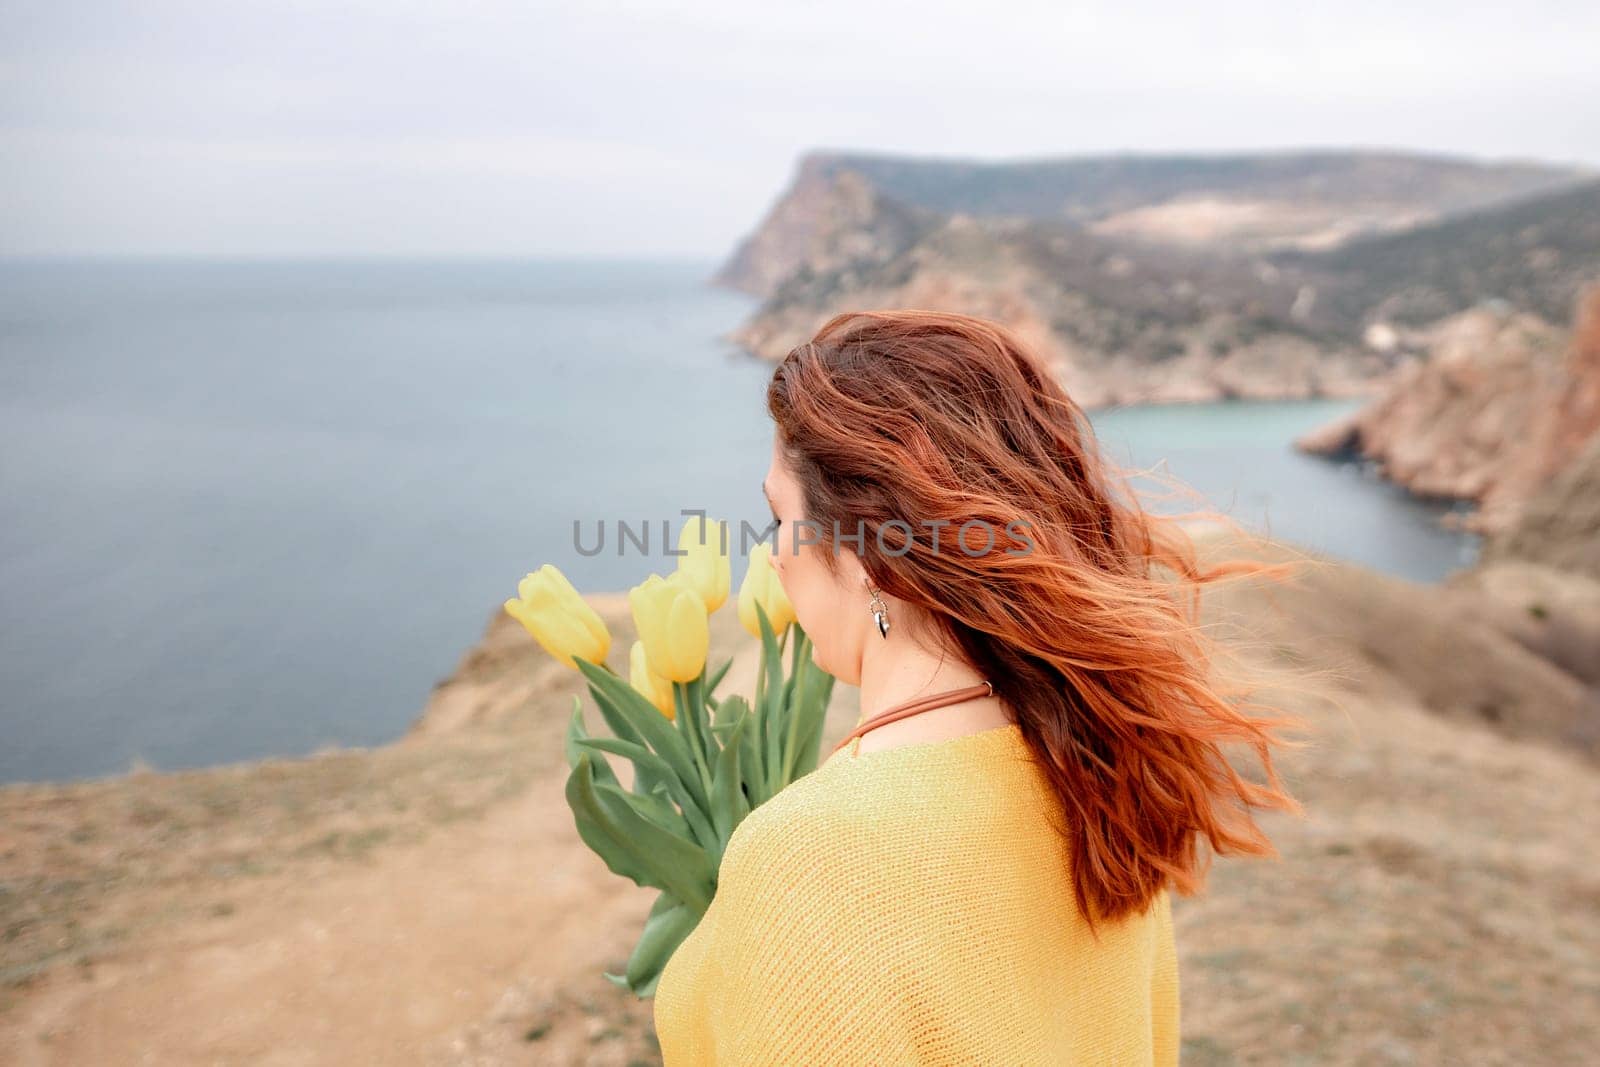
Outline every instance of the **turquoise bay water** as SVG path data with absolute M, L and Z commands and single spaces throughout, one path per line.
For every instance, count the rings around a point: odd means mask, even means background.
M 92 777 L 122 772 L 137 758 L 161 770 L 389 741 L 404 731 L 525 572 L 554 561 L 582 590 L 623 589 L 673 564 L 661 552 L 660 527 L 691 507 L 763 528 L 767 513 L 759 490 L 772 443 L 762 400 L 769 370 L 717 340 L 752 308 L 750 299 L 704 286 L 711 262 L 166 263 L 0 264 L 0 614 L 0 782 Z M 1434 526 L 1438 511 L 1356 471 L 1292 453 L 1289 438 L 1354 406 L 1351 402 L 1216 405 L 1100 412 L 1093 419 L 1112 457 L 1139 467 L 1157 463 L 1204 492 L 1215 506 L 1278 536 L 1425 582 L 1471 560 L 1475 541 Z M 591 541 L 597 523 L 650 527 L 652 551 L 582 555 L 573 547 L 575 518 Z

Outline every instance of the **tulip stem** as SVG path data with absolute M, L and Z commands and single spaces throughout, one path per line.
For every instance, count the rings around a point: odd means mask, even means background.
M 767 731 L 765 694 L 766 684 L 766 655 L 758 655 L 758 672 L 753 713 L 757 715 L 757 724 L 753 727 L 757 732 L 757 740 L 756 749 L 760 766 L 754 770 L 761 780 L 763 792 L 767 795 L 771 796 L 771 771 L 766 765 L 766 745 Z
M 689 683 L 696 722 L 696 728 L 701 740 L 702 764 L 707 795 L 711 795 L 713 787 L 714 775 L 712 768 L 712 732 L 707 710 L 705 669 L 702 667 L 700 674 Z
M 803 704 L 803 693 L 805 678 L 803 661 L 806 647 L 806 638 L 803 634 L 796 640 L 791 670 L 792 684 L 788 713 L 787 734 L 784 750 L 784 777 L 786 781 L 791 779 L 797 762 L 797 733 L 799 712 Z M 796 625 L 789 629 L 798 629 Z
M 703 670 L 701 676 L 689 682 L 672 682 L 680 729 L 686 739 L 706 792 L 708 796 L 712 787 L 712 781 L 704 747 L 704 738 L 700 728 L 700 716 L 703 712 L 704 702 L 699 693 L 699 684 L 703 678 Z

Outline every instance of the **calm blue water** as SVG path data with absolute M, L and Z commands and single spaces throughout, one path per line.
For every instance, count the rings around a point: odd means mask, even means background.
M 119 774 L 137 757 L 160 770 L 311 751 L 324 744 L 373 745 L 401 735 L 524 573 L 550 560 L 585 590 L 623 589 L 672 564 L 658 554 L 585 558 L 573 550 L 572 519 L 655 525 L 689 507 L 765 525 L 760 489 L 772 440 L 762 401 L 768 370 L 717 340 L 752 308 L 750 299 L 703 286 L 711 262 L 72 263 L 0 265 L 0 620 L 0 782 Z M 1160 461 L 1237 516 L 1287 538 L 1414 579 L 1431 580 L 1470 559 L 1474 541 L 1433 526 L 1437 511 L 1367 477 L 1291 453 L 1287 440 L 1351 407 L 1350 403 L 1228 405 L 1106 412 L 1094 419 L 1115 458 L 1142 466 Z

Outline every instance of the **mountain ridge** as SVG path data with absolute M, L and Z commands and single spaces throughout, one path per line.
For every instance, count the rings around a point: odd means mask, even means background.
M 809 227 L 821 224 L 814 212 L 817 190 L 846 170 L 901 204 L 943 214 L 1008 215 L 1110 225 L 1113 230 L 1149 236 L 1161 227 L 1120 216 L 1202 194 L 1240 206 L 1243 192 L 1271 205 L 1320 197 L 1327 209 L 1313 218 L 1288 219 L 1238 243 L 1251 248 L 1325 229 L 1331 208 L 1346 217 L 1357 203 L 1367 204 L 1366 225 L 1381 228 L 1478 209 L 1514 195 L 1550 190 L 1597 174 L 1579 168 L 1526 161 L 1488 162 L 1463 157 L 1392 150 L 1310 149 L 1247 153 L 1123 153 L 994 161 L 815 149 L 800 155 L 788 186 L 713 276 L 713 282 L 766 297 L 774 283 L 804 263 Z M 1223 231 L 1235 233 L 1255 219 L 1223 222 Z

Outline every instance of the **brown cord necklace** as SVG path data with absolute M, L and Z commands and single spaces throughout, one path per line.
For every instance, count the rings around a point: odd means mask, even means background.
M 984 681 L 973 685 L 926 696 L 886 710 L 859 724 L 835 746 L 832 752 L 836 753 L 852 741 L 875 728 L 919 713 L 981 697 L 994 695 L 991 682 Z

